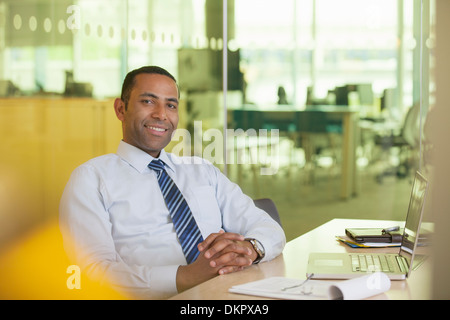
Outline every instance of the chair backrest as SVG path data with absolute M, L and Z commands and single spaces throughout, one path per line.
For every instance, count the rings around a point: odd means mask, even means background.
M 416 147 L 419 145 L 420 139 L 419 135 L 420 131 L 419 124 L 420 108 L 420 104 L 416 103 L 408 110 L 404 120 L 403 126 L 401 134 L 407 143 L 412 147 Z
M 275 204 L 271 199 L 267 198 L 263 198 L 259 199 L 254 199 L 255 206 L 263 210 L 269 214 L 272 218 L 282 226 L 280 217 L 277 209 Z

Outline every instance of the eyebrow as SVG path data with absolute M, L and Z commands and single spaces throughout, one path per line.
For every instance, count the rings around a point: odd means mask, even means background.
M 144 93 L 139 95 L 139 97 L 152 97 L 150 98 L 160 99 L 160 97 L 153 93 L 147 92 Z M 178 103 L 177 104 L 179 103 L 178 99 L 174 98 L 166 98 L 166 101 Z

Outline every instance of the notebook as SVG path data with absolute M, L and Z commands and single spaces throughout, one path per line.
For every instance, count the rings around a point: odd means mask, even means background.
M 370 272 L 382 271 L 392 280 L 402 280 L 407 278 L 418 262 L 419 264 L 425 257 L 417 255 L 417 252 L 420 228 L 428 185 L 428 181 L 418 172 L 416 172 L 412 188 L 401 245 L 398 253 L 389 254 L 385 253 L 376 253 L 376 251 L 361 253 L 310 253 L 307 268 L 307 276 L 312 275 L 311 279 L 349 279 L 359 277 Z M 413 264 L 413 260 L 417 263 Z

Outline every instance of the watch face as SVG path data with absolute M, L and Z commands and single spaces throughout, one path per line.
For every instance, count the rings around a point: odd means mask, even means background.
M 258 256 L 257 257 L 253 263 L 256 264 L 264 258 L 265 254 L 265 250 L 261 243 L 257 240 L 252 238 L 247 238 L 249 239 L 244 239 L 251 243 L 254 249 Z
M 262 259 L 264 257 L 265 253 L 264 247 L 262 245 L 258 240 L 254 239 L 255 249 Z
M 257 258 L 255 259 L 253 263 L 256 264 L 258 264 L 264 257 L 265 256 L 264 249 L 261 244 L 260 242 L 255 239 L 253 241 L 253 245 L 257 254 Z

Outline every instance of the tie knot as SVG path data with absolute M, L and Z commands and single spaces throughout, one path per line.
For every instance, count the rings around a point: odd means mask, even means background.
M 159 172 L 166 169 L 164 167 L 164 162 L 158 159 L 153 159 L 148 166 L 149 168 Z

